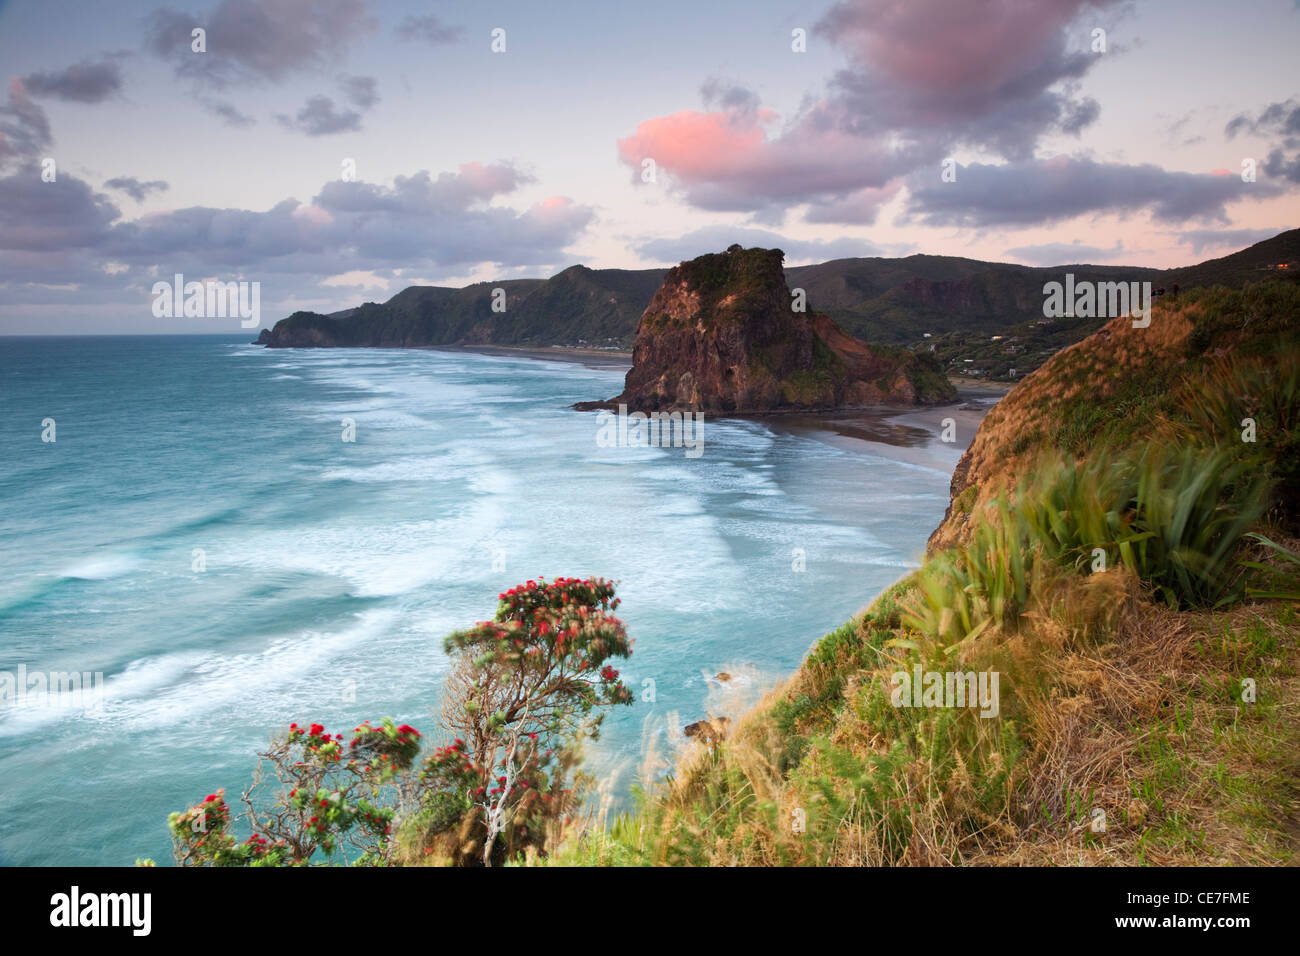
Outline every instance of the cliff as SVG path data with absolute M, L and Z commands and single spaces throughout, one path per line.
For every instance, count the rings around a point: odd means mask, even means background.
M 1044 282 L 1059 281 L 1067 270 L 1079 281 L 1151 281 L 1154 287 L 1237 286 L 1263 278 L 1280 263 L 1300 261 L 1300 230 L 1291 230 L 1228 256 L 1173 270 L 1080 264 L 1040 267 L 920 254 L 899 258 L 852 258 L 784 269 L 789 287 L 805 291 L 809 308 L 824 313 L 851 335 L 869 342 L 931 349 L 943 368 L 1007 382 L 1018 380 L 1055 352 L 1095 332 L 1104 322 L 1086 318 L 1064 319 L 1041 325 Z M 460 344 L 632 347 L 639 318 L 665 277 L 666 270 L 591 269 L 578 264 L 547 279 L 499 280 L 461 288 L 412 286 L 384 303 L 371 303 L 327 315 L 298 312 L 258 335 L 257 343 L 273 347 L 413 347 Z M 492 291 L 506 290 L 506 311 L 492 309 Z
M 638 815 L 570 848 L 559 862 L 598 865 L 792 866 L 1113 865 L 1295 865 L 1300 856 L 1295 741 L 1300 734 L 1296 676 L 1300 664 L 1300 283 L 1274 280 L 1235 290 L 1218 287 L 1160 301 L 1144 330 L 1118 319 L 1044 365 L 987 415 L 953 482 L 953 503 L 924 562 L 852 619 L 816 643 L 797 672 L 714 738 L 686 753 L 667 780 L 648 791 Z
M 1201 401 L 1205 378 L 1222 363 L 1234 360 L 1257 362 L 1286 351 L 1281 343 L 1291 341 L 1300 329 L 1300 277 L 1281 272 L 1278 279 L 1248 286 L 1244 292 L 1202 288 L 1157 300 L 1149 327 L 1136 329 L 1128 316 L 1111 319 L 1093 335 L 1057 353 L 1026 378 L 989 412 L 955 469 L 946 517 L 929 539 L 932 552 L 965 540 L 971 514 L 979 514 L 998 494 L 1024 480 L 1036 458 L 1046 449 L 1058 449 L 1080 460 L 1098 443 L 1133 444 L 1152 434 L 1159 425 Z M 1277 444 L 1282 491 L 1300 511 L 1300 436 L 1293 430 L 1268 438 Z
M 548 279 L 517 279 L 478 283 L 462 288 L 411 286 L 384 303 L 371 303 L 328 315 L 298 311 L 260 334 L 255 343 L 273 347 L 424 347 L 440 345 L 578 345 L 627 347 L 638 315 L 663 277 L 663 270 L 594 270 L 577 264 Z
M 625 404 L 640 411 L 687 410 L 720 413 L 761 413 L 883 404 L 938 404 L 956 401 L 956 393 L 933 358 L 901 349 L 869 345 L 854 338 L 823 314 L 797 311 L 782 268 L 783 254 L 780 250 L 744 249 L 736 244 L 723 253 L 705 255 L 671 268 L 639 320 L 633 351 L 633 368 L 628 372 L 623 393 L 606 403 L 581 403 L 580 409 Z

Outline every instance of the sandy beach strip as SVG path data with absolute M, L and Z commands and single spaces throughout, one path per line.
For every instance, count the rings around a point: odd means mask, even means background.
M 963 379 L 957 384 L 958 402 L 939 406 L 885 406 L 824 412 L 785 412 L 769 415 L 715 416 L 719 419 L 759 420 L 775 431 L 802 435 L 831 443 L 850 451 L 861 451 L 951 473 L 987 413 L 1011 386 Z M 481 345 L 434 346 L 434 350 L 579 363 L 595 369 L 627 371 L 632 365 L 632 352 L 574 347 L 528 347 Z M 952 424 L 952 442 L 942 440 L 950 419 Z

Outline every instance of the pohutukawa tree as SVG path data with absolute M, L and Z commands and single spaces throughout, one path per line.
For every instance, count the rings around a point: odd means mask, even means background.
M 386 719 L 376 726 L 363 722 L 346 745 L 342 734 L 329 734 L 320 723 L 302 727 L 295 723 L 263 753 L 252 784 L 244 791 L 242 821 L 252 833 L 242 844 L 230 831 L 234 819 L 221 789 L 208 796 L 204 802 L 168 817 L 176 859 L 183 866 L 259 866 L 308 865 L 319 861 L 383 865 L 391 861 L 393 848 L 389 839 L 401 792 L 400 780 L 419 754 L 421 736 L 415 728 Z M 276 788 L 267 798 L 259 798 L 258 790 L 273 780 Z
M 623 623 L 613 613 L 618 606 L 613 584 L 602 579 L 559 578 L 552 582 L 531 580 L 502 594 L 495 618 L 447 637 L 446 650 L 457 658 L 446 687 L 442 725 L 457 738 L 453 744 L 434 753 L 425 766 L 425 778 L 433 789 L 464 788 L 468 801 L 479 813 L 482 861 L 488 866 L 500 854 L 543 843 L 538 827 L 564 813 L 572 795 L 563 785 L 582 739 L 596 739 L 608 706 L 633 703 L 633 696 L 609 661 L 630 656 L 632 646 Z
M 569 776 L 579 762 L 581 741 L 595 738 L 609 706 L 634 702 L 610 661 L 632 653 L 624 625 L 613 613 L 619 603 L 612 584 L 602 579 L 563 579 L 531 581 L 502 594 L 495 618 L 449 636 L 445 647 L 455 660 L 444 687 L 443 726 L 455 742 L 436 749 L 419 765 L 420 732 L 386 718 L 378 726 L 362 723 L 348 743 L 319 724 L 293 725 L 264 752 L 252 785 L 243 793 L 240 823 L 252 833 L 242 844 L 230 830 L 237 823 L 220 789 L 192 808 L 168 818 L 177 859 L 182 865 L 249 866 L 310 865 L 316 862 L 388 865 L 441 848 L 454 862 L 492 865 L 527 849 L 543 850 L 578 802 Z

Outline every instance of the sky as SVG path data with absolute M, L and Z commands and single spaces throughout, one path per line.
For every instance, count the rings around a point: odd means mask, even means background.
M 0 334 L 240 332 L 238 318 L 159 317 L 154 309 L 156 281 L 258 282 L 262 328 L 299 309 L 327 312 L 389 297 L 407 286 L 549 276 L 577 262 L 596 268 L 657 268 L 737 243 L 782 248 L 791 266 L 842 257 L 938 254 L 1038 265 L 1082 263 L 1175 267 L 1226 254 L 1300 223 L 1300 0 L 945 0 L 600 2 L 504 3 L 437 0 L 198 0 L 191 2 L 0 0 Z

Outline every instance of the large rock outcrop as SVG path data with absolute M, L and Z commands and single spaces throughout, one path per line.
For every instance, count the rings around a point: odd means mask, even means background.
M 705 255 L 672 268 L 639 320 L 632 362 L 623 394 L 607 402 L 580 403 L 579 408 L 611 407 L 622 403 L 637 411 L 683 410 L 719 413 L 761 413 L 791 410 L 815 410 L 885 404 L 938 404 L 955 401 L 957 393 L 932 358 L 897 348 L 869 345 L 851 336 L 825 315 L 798 311 L 784 275 L 782 250 L 744 249 L 736 244 L 723 253 Z

